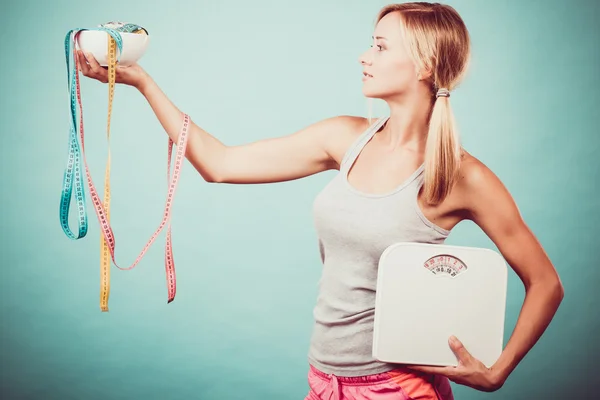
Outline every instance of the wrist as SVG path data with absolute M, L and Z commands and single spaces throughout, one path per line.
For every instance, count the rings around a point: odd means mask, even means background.
M 147 88 L 151 82 L 152 80 L 150 76 L 148 74 L 144 73 L 136 84 L 133 86 L 144 95 Z
M 489 368 L 491 377 L 493 378 L 496 383 L 502 385 L 515 368 L 519 360 L 519 358 L 513 353 L 512 348 L 507 346 L 502 353 L 496 362 Z
M 502 369 L 495 365 L 488 369 L 488 379 L 494 388 L 496 390 L 503 386 L 506 380 L 508 375 L 505 370 Z

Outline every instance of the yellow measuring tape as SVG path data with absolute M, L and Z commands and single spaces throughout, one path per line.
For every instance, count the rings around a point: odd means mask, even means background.
M 103 206 L 106 213 L 107 222 L 110 222 L 110 165 L 111 161 L 110 152 L 110 125 L 116 77 L 116 54 L 117 48 L 116 41 L 111 36 L 107 34 L 108 38 L 108 85 L 109 89 L 108 104 L 107 134 L 108 152 L 105 173 Z M 104 235 L 100 235 L 100 252 L 101 256 L 100 265 L 101 284 L 100 285 L 100 307 L 102 312 L 108 312 L 108 303 L 110 291 L 110 274 L 111 256 Z M 146 30 L 140 29 L 131 33 L 137 34 L 146 34 Z
M 191 121 L 187 114 L 182 113 L 182 124 L 176 146 L 175 163 L 172 177 L 170 172 L 174 141 L 169 138 L 167 163 L 168 191 L 163 218 L 159 226 L 130 267 L 120 267 L 115 260 L 115 237 L 109 221 L 111 197 L 110 180 L 111 163 L 110 140 L 110 127 L 118 61 L 117 53 L 123 49 L 123 41 L 119 31 L 129 34 L 149 33 L 138 25 L 117 23 L 116 31 L 109 23 L 97 28 L 109 34 L 107 41 L 108 46 L 107 63 L 109 95 L 108 99 L 107 134 L 108 153 L 105 172 L 104 195 L 102 199 L 93 183 L 86 160 L 84 145 L 83 112 L 80 92 L 77 56 L 73 65 L 73 75 L 69 68 L 71 103 L 71 132 L 68 163 L 64 173 L 59 214 L 62 229 L 69 238 L 75 240 L 83 238 L 87 232 L 87 217 L 85 211 L 85 199 L 81 185 L 81 157 L 84 162 L 90 193 L 102 232 L 100 240 L 100 309 L 107 313 L 110 290 L 110 270 L 112 262 L 120 270 L 131 270 L 138 264 L 164 227 L 167 227 L 167 233 L 165 253 L 165 268 L 167 281 L 168 303 L 174 300 L 176 292 L 176 279 L 172 248 L 170 216 L 174 197 L 184 160 Z M 79 217 L 79 231 L 77 236 L 72 232 L 68 224 L 69 206 L 72 195 L 73 180 L 74 179 Z M 73 40 L 76 44 L 79 35 L 83 30 L 76 29 L 68 31 L 65 41 L 65 50 L 67 57 L 67 69 L 70 65 L 69 60 L 72 52 L 71 35 L 75 32 Z M 77 102 L 81 113 L 80 128 L 80 144 L 76 134 L 76 106 Z

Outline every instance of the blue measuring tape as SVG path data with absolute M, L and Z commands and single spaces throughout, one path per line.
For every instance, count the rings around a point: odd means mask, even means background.
M 90 30 L 99 30 L 107 32 L 110 36 L 114 38 L 120 52 L 122 52 L 122 40 L 121 35 L 117 31 L 110 28 L 99 27 L 91 29 L 73 29 L 68 32 L 65 39 L 65 50 L 67 70 L 67 77 L 68 89 L 70 93 L 70 101 L 71 123 L 68 153 L 67 165 L 64 172 L 62 190 L 60 204 L 60 222 L 63 230 L 67 237 L 73 240 L 81 239 L 86 236 L 88 229 L 88 221 L 86 207 L 85 193 L 83 185 L 83 181 L 81 161 L 81 149 L 78 136 L 77 119 L 77 110 L 76 75 L 78 72 L 76 69 L 74 58 L 71 65 L 71 58 L 74 57 L 74 34 L 79 31 Z M 78 219 L 78 235 L 74 234 L 69 225 L 69 215 L 71 199 L 73 194 L 73 182 L 75 186 L 75 197 L 77 205 Z
M 169 181 L 169 192 L 163 220 L 134 263 L 128 268 L 119 267 L 115 260 L 115 238 L 109 223 L 110 211 L 110 144 L 106 168 L 104 202 L 99 198 L 91 177 L 85 155 L 83 120 L 79 75 L 79 60 L 75 51 L 75 45 L 81 32 L 88 30 L 98 30 L 108 33 L 107 53 L 108 63 L 109 103 L 107 129 L 107 140 L 110 140 L 110 123 L 116 73 L 116 67 L 119 62 L 123 47 L 121 32 L 136 34 L 144 32 L 148 35 L 147 30 L 135 24 L 109 23 L 93 29 L 73 29 L 68 32 L 65 40 L 68 86 L 70 95 L 71 123 L 67 167 L 64 174 L 60 208 L 60 219 L 63 230 L 70 239 L 76 240 L 85 237 L 88 229 L 83 174 L 82 169 L 85 168 L 91 198 L 102 229 L 100 248 L 100 284 L 100 307 L 103 312 L 108 311 L 108 303 L 111 259 L 119 269 L 128 270 L 136 266 L 164 227 L 168 226 L 165 256 L 165 267 L 167 275 L 168 302 L 174 301 L 176 286 L 175 271 L 171 241 L 170 210 L 181 168 L 181 163 L 185 156 L 185 151 L 190 123 L 187 115 L 183 114 L 183 122 L 177 146 L 178 147 L 173 176 Z M 79 230 L 77 236 L 69 227 L 69 212 L 70 202 L 73 195 L 73 186 L 75 186 L 75 198 L 79 215 Z M 169 149 L 167 175 L 170 176 L 170 167 L 173 142 L 169 138 Z M 77 105 L 80 109 L 79 132 L 78 131 Z
M 122 53 L 123 43 L 120 32 L 130 33 L 143 29 L 147 34 L 147 30 L 135 24 L 127 24 L 110 22 L 95 28 L 80 28 L 69 30 L 65 38 L 65 49 L 67 72 L 67 81 L 70 98 L 71 126 L 68 147 L 68 154 L 67 165 L 64 172 L 59 214 L 61 227 L 68 238 L 75 240 L 81 239 L 86 236 L 88 229 L 88 222 L 81 164 L 81 148 L 84 144 L 79 142 L 77 122 L 77 104 L 76 77 L 78 73 L 74 59 L 74 47 L 75 36 L 79 31 L 94 30 L 103 31 L 109 34 L 115 41 L 118 49 L 117 58 L 117 64 Z M 75 236 L 69 225 L 69 215 L 71 199 L 73 195 L 73 183 L 75 187 L 75 197 L 78 215 L 78 232 Z

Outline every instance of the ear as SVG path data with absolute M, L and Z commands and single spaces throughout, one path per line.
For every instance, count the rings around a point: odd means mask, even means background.
M 417 79 L 421 81 L 422 80 L 428 80 L 432 77 L 432 73 L 429 69 L 425 68 L 423 68 L 417 71 Z

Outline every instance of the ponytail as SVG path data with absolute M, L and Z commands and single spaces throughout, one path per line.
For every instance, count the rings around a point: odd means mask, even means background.
M 446 88 L 442 88 L 437 91 L 431 114 L 425 152 L 424 195 L 425 201 L 430 204 L 438 204 L 447 197 L 457 180 L 461 157 L 461 144 L 450 102 L 450 92 Z
M 446 198 L 457 181 L 462 154 L 462 148 L 449 100 L 450 90 L 457 86 L 469 68 L 471 47 L 470 35 L 463 20 L 457 11 L 451 6 L 438 3 L 418 2 L 404 2 L 385 5 L 377 15 L 377 24 L 386 15 L 393 12 L 399 14 L 401 35 L 418 72 L 428 72 L 427 83 L 431 84 L 433 105 L 431 112 L 425 151 L 424 190 L 424 200 L 430 204 L 438 204 Z

